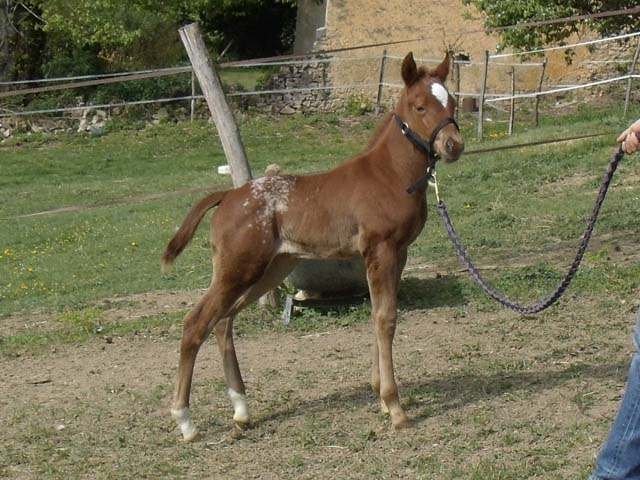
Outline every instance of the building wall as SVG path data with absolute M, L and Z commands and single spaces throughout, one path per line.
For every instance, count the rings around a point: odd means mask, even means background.
M 325 15 L 327 8 L 326 0 L 322 1 L 314 0 L 298 0 L 298 14 L 296 20 L 296 26 L 294 48 L 294 54 L 306 53 L 314 50 L 315 43 L 317 39 L 318 32 L 325 24 Z
M 496 53 L 500 37 L 485 33 L 480 13 L 472 6 L 464 5 L 462 0 L 387 0 L 383 1 L 361 0 L 325 0 L 321 3 L 311 0 L 302 0 L 299 5 L 299 22 L 306 18 L 305 39 L 297 40 L 299 51 L 310 51 L 312 43 L 315 50 L 329 50 L 362 45 L 417 39 L 406 43 L 341 52 L 334 55 L 342 57 L 370 57 L 333 63 L 327 78 L 335 85 L 373 84 L 378 82 L 382 54 L 385 49 L 392 58 L 387 60 L 384 82 L 401 85 L 400 71 L 401 59 L 411 50 L 415 57 L 430 60 L 424 64 L 428 67 L 435 67 L 447 48 L 467 54 L 472 63 L 460 67 L 460 88 L 462 92 L 479 92 L 482 77 L 484 52 Z M 636 40 L 627 46 L 607 43 L 591 52 L 586 48 L 578 48 L 572 64 L 567 66 L 563 50 L 546 53 L 548 61 L 545 77 L 544 88 L 561 84 L 582 83 L 595 78 L 602 78 L 624 71 L 624 65 L 593 63 L 598 60 L 629 59 L 632 55 Z M 511 83 L 511 66 L 492 64 L 489 71 L 487 89 L 489 93 L 509 93 Z M 533 91 L 539 82 L 541 66 L 516 66 L 515 72 L 518 91 Z M 377 89 L 373 87 L 350 87 L 335 91 L 332 95 L 338 99 L 359 94 L 375 99 Z M 315 43 L 310 41 L 312 27 L 320 28 L 324 16 L 324 27 Z M 397 96 L 397 89 L 385 88 L 387 103 Z M 521 63 L 518 57 L 508 57 L 495 63 Z M 541 63 L 541 57 L 523 59 L 523 63 Z M 456 81 L 453 70 L 450 79 L 450 89 L 454 87 Z M 587 33 L 576 40 L 586 40 L 591 36 Z

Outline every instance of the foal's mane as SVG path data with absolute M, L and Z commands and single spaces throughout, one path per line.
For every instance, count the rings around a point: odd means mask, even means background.
M 386 114 L 378 125 L 365 150 L 366 151 L 370 150 L 378 141 L 382 135 L 383 131 L 384 131 L 391 120 L 393 114 L 394 113 L 390 112 Z

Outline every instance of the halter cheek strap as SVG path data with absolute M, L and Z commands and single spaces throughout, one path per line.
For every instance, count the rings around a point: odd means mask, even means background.
M 454 125 L 458 131 L 460 130 L 456 121 L 451 117 L 447 117 L 440 122 L 434 129 L 428 142 L 409 127 L 408 123 L 402 120 L 398 115 L 394 113 L 394 117 L 401 131 L 406 138 L 420 150 L 424 153 L 427 158 L 427 171 L 425 176 L 421 178 L 406 191 L 410 194 L 426 189 L 428 183 L 431 178 L 436 166 L 437 156 L 434 147 L 435 142 L 440 131 L 446 126 L 450 124 Z

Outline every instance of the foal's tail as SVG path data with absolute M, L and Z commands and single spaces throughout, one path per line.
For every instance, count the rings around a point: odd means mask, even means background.
M 162 257 L 161 262 L 163 269 L 171 266 L 175 260 L 186 247 L 193 237 L 197 228 L 207 211 L 216 206 L 221 202 L 229 191 L 218 191 L 210 194 L 199 201 L 196 205 L 191 208 L 183 222 L 169 243 Z

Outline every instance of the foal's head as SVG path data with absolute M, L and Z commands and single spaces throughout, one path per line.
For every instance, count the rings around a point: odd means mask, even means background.
M 444 85 L 449 72 L 450 56 L 448 52 L 443 61 L 433 70 L 427 70 L 422 67 L 418 69 L 411 52 L 403 60 L 401 72 L 406 88 L 398 106 L 398 112 L 411 128 L 427 141 L 432 138 L 439 125 L 448 118 L 453 118 L 455 111 L 455 102 Z M 455 124 L 449 123 L 440 130 L 433 141 L 433 147 L 435 151 L 444 161 L 451 162 L 457 160 L 461 155 L 464 149 L 464 143 L 462 137 Z

